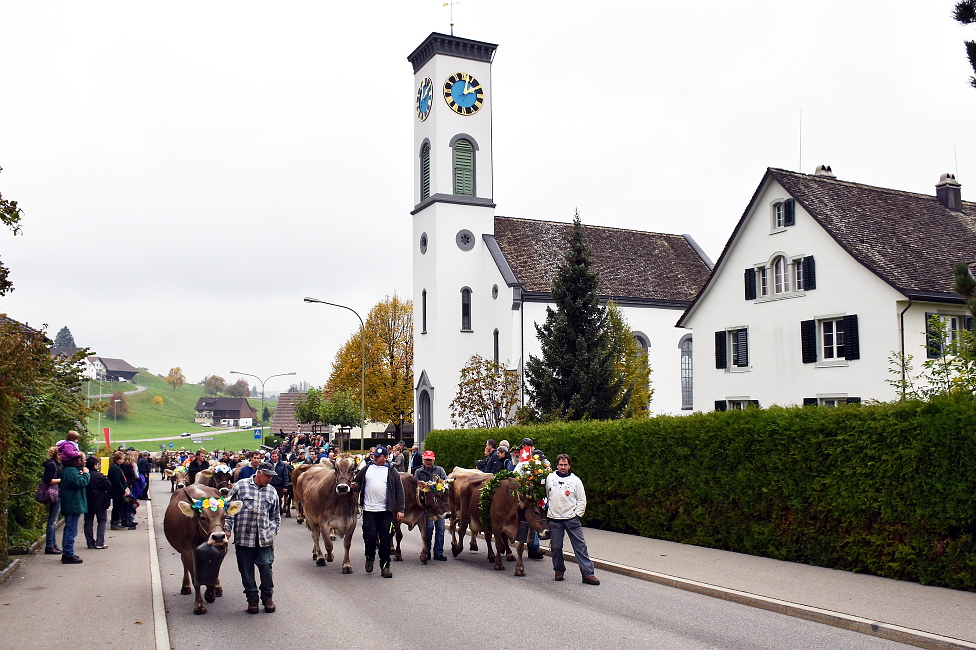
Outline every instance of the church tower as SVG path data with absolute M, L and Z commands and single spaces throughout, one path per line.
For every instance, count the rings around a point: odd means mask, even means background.
M 485 348 L 486 326 L 476 319 L 487 314 L 491 290 L 484 287 L 485 271 L 491 259 L 482 236 L 494 234 L 494 204 L 493 200 L 491 64 L 497 45 L 432 32 L 408 57 L 414 71 L 414 163 L 413 256 L 415 427 L 417 444 L 422 444 L 431 428 L 451 428 L 450 403 L 455 397 L 460 369 L 475 351 Z

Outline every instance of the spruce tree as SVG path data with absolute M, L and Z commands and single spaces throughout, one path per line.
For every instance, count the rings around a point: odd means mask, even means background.
M 58 333 L 55 339 L 54 347 L 63 348 L 75 348 L 77 347 L 70 331 L 67 326 L 64 326 Z
M 583 230 L 578 212 L 574 216 L 573 228 L 567 239 L 568 249 L 553 281 L 552 293 L 556 308 L 547 307 L 547 317 L 542 325 L 535 326 L 541 344 L 542 358 L 530 356 L 526 368 L 529 392 L 540 415 L 545 420 L 613 419 L 620 417 L 624 406 L 620 398 L 623 379 L 615 370 L 614 360 L 620 354 L 607 329 L 605 309 L 600 306 L 597 291 L 600 276 L 591 269 L 590 249 L 585 244 Z
M 976 0 L 959 0 L 955 7 L 953 16 L 955 20 L 964 25 L 976 24 Z M 976 41 L 966 41 L 965 45 L 968 59 L 974 72 L 976 72 Z M 971 85 L 976 89 L 976 76 L 972 76 L 970 80 Z

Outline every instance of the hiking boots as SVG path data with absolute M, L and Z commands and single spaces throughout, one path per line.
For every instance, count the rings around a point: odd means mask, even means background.
M 259 606 L 257 601 L 252 602 L 248 602 L 247 613 L 250 614 L 255 614 L 259 613 Z
M 392 572 L 390 568 L 389 563 L 381 568 L 381 574 L 383 578 L 392 578 Z
M 369 558 L 367 558 L 365 564 L 365 571 L 368 573 L 372 573 L 374 564 L 374 560 Z
M 555 576 L 554 580 L 557 581 L 563 581 L 564 579 L 564 572 L 562 571 L 555 571 Z
M 585 584 L 596 586 L 600 585 L 600 581 L 594 575 L 590 575 L 582 578 L 582 583 Z
M 276 606 L 272 598 L 264 598 L 262 602 L 263 602 L 264 608 L 266 613 L 272 613 L 276 611 Z

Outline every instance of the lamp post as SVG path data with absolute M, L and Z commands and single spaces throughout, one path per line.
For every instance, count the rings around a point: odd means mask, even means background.
M 122 401 L 121 399 L 114 399 L 113 418 L 113 425 L 117 423 L 117 419 L 118 403 Z
M 258 376 L 248 373 L 236 371 L 230 371 L 231 374 L 236 374 L 254 377 L 256 379 L 261 383 L 261 411 L 259 414 L 258 422 L 260 423 L 263 416 L 265 392 L 265 382 L 273 377 L 296 375 L 296 372 L 274 374 L 268 377 L 263 380 Z M 262 432 L 261 441 L 263 445 L 263 424 L 262 427 Z
M 348 310 L 354 313 L 360 321 L 361 327 L 361 391 L 360 450 L 365 451 L 364 447 L 365 401 L 365 328 L 363 320 L 359 314 L 353 309 L 344 305 L 329 302 L 309 297 L 305 297 L 303 302 L 310 303 L 318 303 L 343 308 Z

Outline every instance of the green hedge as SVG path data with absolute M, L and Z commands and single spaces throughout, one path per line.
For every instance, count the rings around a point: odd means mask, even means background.
M 434 431 L 427 437 L 427 447 L 436 450 L 439 463 L 449 471 L 456 465 L 470 468 L 483 454 L 485 438 L 506 439 L 516 444 L 527 435 L 552 459 L 562 451 L 571 454 L 574 470 L 584 481 L 589 499 L 585 525 L 674 541 L 960 589 L 976 590 L 976 400 L 969 395 L 887 404 L 756 409 L 626 421 L 569 423 L 498 430 Z

